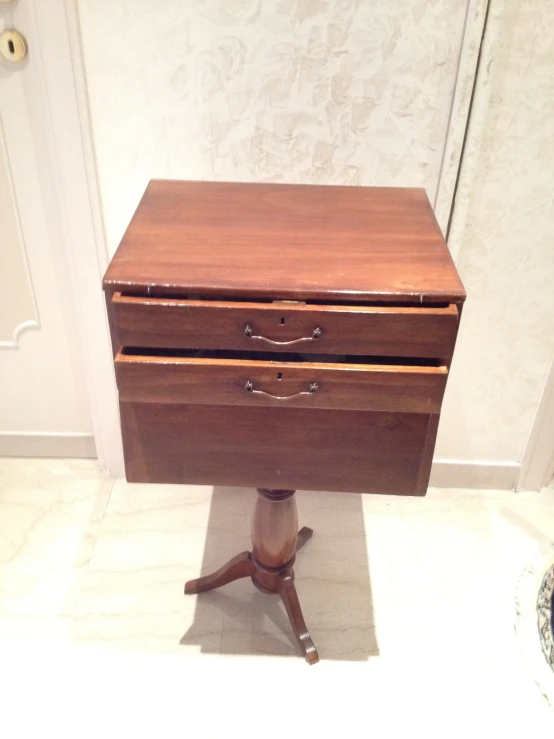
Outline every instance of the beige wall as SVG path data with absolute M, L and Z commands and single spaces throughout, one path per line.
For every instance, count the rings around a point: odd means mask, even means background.
M 274 0 L 182 0 L 79 0 L 93 131 L 109 250 L 113 251 L 150 177 L 417 186 L 425 187 L 433 202 L 438 195 L 440 223 L 446 224 L 456 168 L 456 150 L 461 145 L 465 115 L 485 4 L 482 0 L 470 1 L 461 79 L 454 99 L 468 0 L 394 0 Z M 468 291 L 469 298 L 438 440 L 437 456 L 469 463 L 519 462 L 553 347 L 552 308 L 554 216 L 551 203 L 554 169 L 548 131 L 554 121 L 552 74 L 554 33 L 548 23 L 553 1 L 493 2 L 485 41 L 492 47 L 490 65 L 481 71 L 479 104 L 473 113 L 464 167 L 451 244 Z M 449 131 L 449 118 L 454 103 L 453 130 Z
M 434 199 L 441 168 L 468 0 L 437 0 L 431 4 L 415 0 L 273 0 L 156 0 L 79 0 L 91 112 L 109 248 L 114 251 L 148 179 L 152 177 L 319 183 L 410 185 L 424 186 Z
M 437 456 L 520 462 L 554 353 L 554 30 L 551 21 L 554 16 L 554 0 L 493 0 L 487 25 L 486 43 L 473 108 L 450 242 L 450 246 L 469 294 L 441 424 Z

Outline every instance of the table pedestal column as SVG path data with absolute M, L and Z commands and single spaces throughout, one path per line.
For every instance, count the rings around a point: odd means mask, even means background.
M 304 527 L 298 532 L 297 525 L 297 509 L 294 490 L 259 489 L 252 521 L 252 552 L 242 552 L 233 558 L 214 573 L 187 582 L 185 586 L 185 594 L 193 594 L 203 592 L 219 587 L 240 578 L 249 576 L 257 588 L 263 592 L 279 594 L 283 601 L 298 643 L 307 662 L 313 664 L 320 660 L 305 624 L 294 582 L 293 566 L 297 552 L 313 534 L 312 528 Z

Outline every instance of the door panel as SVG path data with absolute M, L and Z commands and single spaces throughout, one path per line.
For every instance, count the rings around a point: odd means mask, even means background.
M 16 347 L 21 331 L 38 327 L 38 317 L 18 212 L 8 154 L 1 118 L 0 119 L 0 223 L 2 232 L 0 254 L 0 274 L 4 280 L 0 292 L 0 347 Z
M 36 115 L 36 102 L 40 95 L 33 65 L 41 62 L 31 47 L 28 57 L 20 63 L 0 62 L 0 272 L 2 279 L 0 294 L 0 455 L 94 456 L 95 452 L 88 406 L 81 366 L 75 346 L 76 338 L 65 268 L 56 233 L 61 224 L 53 222 L 55 210 L 52 206 L 54 187 L 45 152 L 46 133 L 43 122 Z M 31 31 L 31 15 L 24 1 L 9 9 L 14 26 L 25 35 Z M 9 12 L 0 5 L 0 16 Z

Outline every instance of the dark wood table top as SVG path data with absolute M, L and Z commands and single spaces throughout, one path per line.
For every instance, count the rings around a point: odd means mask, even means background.
M 148 186 L 104 278 L 105 289 L 150 288 L 154 294 L 200 294 L 204 296 L 359 301 L 430 303 L 464 300 L 465 293 L 424 190 L 420 189 L 169 181 L 153 180 Z

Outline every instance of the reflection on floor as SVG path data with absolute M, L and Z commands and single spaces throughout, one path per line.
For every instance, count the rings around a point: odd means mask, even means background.
M 187 486 L 146 486 L 105 479 L 90 460 L 0 460 L 0 692 L 6 737 L 31 736 L 54 720 L 58 736 L 139 735 L 213 737 L 239 735 L 246 737 L 312 734 L 393 737 L 405 732 L 437 736 L 525 736 L 554 729 L 554 716 L 522 662 L 514 632 L 516 586 L 526 563 L 542 545 L 554 539 L 554 490 L 521 494 L 496 491 L 431 489 L 424 499 L 309 492 L 298 493 L 300 524 L 314 527 L 315 535 L 296 559 L 296 583 L 306 619 L 322 662 L 311 668 L 298 656 L 283 607 L 276 596 L 261 595 L 246 579 L 201 596 L 183 596 L 184 581 L 213 569 L 249 545 L 250 516 L 255 496 L 254 490 Z

